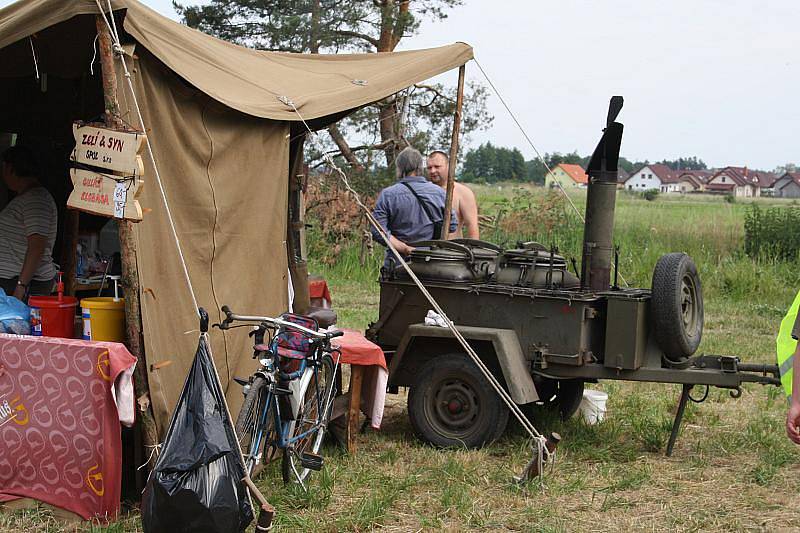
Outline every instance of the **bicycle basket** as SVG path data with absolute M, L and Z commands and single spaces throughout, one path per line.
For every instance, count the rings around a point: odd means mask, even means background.
M 310 338 L 301 332 L 281 328 L 275 336 L 273 340 L 273 351 L 283 358 L 294 359 L 298 360 L 306 358 L 311 353 Z M 281 316 L 283 320 L 294 323 L 314 331 L 318 330 L 317 322 L 312 318 L 290 313 L 286 313 Z

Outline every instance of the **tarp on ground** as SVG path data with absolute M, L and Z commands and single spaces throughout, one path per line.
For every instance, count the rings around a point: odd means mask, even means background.
M 233 45 L 171 21 L 134 0 L 112 0 L 122 38 L 136 46 L 128 61 L 132 79 L 199 303 L 208 309 L 213 321 L 218 321 L 221 304 L 246 313 L 278 314 L 287 308 L 287 211 L 290 122 L 299 118 L 279 97 L 291 99 L 305 119 L 320 119 L 317 123 L 393 94 L 405 87 L 460 65 L 472 58 L 472 49 L 463 43 L 427 50 L 392 53 L 325 56 L 260 52 Z M 97 3 L 91 0 L 22 0 L 0 11 L 0 94 L 12 96 L 19 105 L 0 107 L 0 127 L 26 135 L 26 128 L 45 129 L 48 117 L 60 117 L 52 126 L 69 133 L 69 120 L 93 118 L 66 112 L 66 106 L 83 109 L 103 100 L 87 94 L 87 88 L 99 91 L 99 63 L 93 60 Z M 150 393 L 160 431 L 164 432 L 194 354 L 197 322 L 149 155 L 145 152 L 145 184 L 140 202 L 147 212 L 135 232 Z M 246 334 L 211 332 L 213 353 L 232 412 L 237 413 L 242 398 L 238 385 L 227 386 L 233 376 L 246 376 L 255 368 Z M 139 127 L 131 94 L 118 71 L 120 109 L 125 120 Z M 28 91 L 45 90 L 44 82 L 35 80 L 36 71 L 49 75 L 50 94 L 33 98 Z M 52 111 L 36 110 L 37 121 L 30 120 L 33 103 L 52 106 Z M 66 87 L 71 93 L 57 99 L 52 91 Z

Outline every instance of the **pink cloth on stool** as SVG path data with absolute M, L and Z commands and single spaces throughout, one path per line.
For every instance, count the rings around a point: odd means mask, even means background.
M 333 339 L 332 344 L 341 351 L 341 363 L 353 365 L 365 366 L 361 391 L 361 409 L 370 420 L 370 425 L 375 429 L 379 429 L 381 424 L 385 405 L 388 376 L 388 371 L 384 354 L 379 346 L 366 339 L 362 333 L 356 330 L 344 329 L 344 336 Z

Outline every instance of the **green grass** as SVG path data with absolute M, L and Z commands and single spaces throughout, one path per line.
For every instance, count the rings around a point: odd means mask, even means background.
M 277 509 L 276 531 L 415 531 L 419 530 L 612 531 L 688 531 L 799 530 L 800 517 L 791 507 L 796 498 L 796 475 L 800 452 L 784 435 L 785 400 L 778 389 L 748 385 L 739 399 L 730 398 L 727 391 L 712 389 L 705 404 L 689 404 L 672 458 L 663 453 L 680 390 L 678 385 L 617 382 L 605 382 L 594 386 L 609 393 L 607 418 L 597 426 L 588 426 L 579 419 L 538 421 L 540 431 L 556 430 L 564 436 L 555 467 L 542 484 L 516 485 L 510 480 L 530 457 L 530 447 L 519 431 L 511 431 L 499 441 L 481 450 L 437 450 L 420 444 L 413 436 L 405 409 L 405 394 L 390 397 L 381 431 L 360 436 L 358 453 L 351 457 L 333 446 L 325 448 L 325 471 L 313 479 L 308 493 L 281 484 L 279 465 L 269 465 L 257 482 Z M 772 362 L 777 327 L 798 288 L 799 274 L 795 264 L 750 261 L 742 252 L 744 205 L 710 197 L 659 197 L 654 203 L 620 194 L 617 209 L 615 239 L 621 247 L 621 271 L 631 285 L 648 287 L 654 264 L 662 253 L 684 250 L 695 259 L 704 286 L 706 322 L 701 352 L 736 355 L 747 361 Z M 341 326 L 362 329 L 377 318 L 378 293 L 377 278 L 383 250 L 376 246 L 362 266 L 360 245 L 342 243 L 335 258 L 325 253 L 329 248 L 311 236 L 311 272 L 327 277 Z M 45 510 L 0 516 L 0 531 L 58 531 Z M 515 193 L 513 187 L 476 187 L 482 213 L 492 214 Z M 555 232 L 563 252 L 573 254 L 581 237 Z M 137 517 L 134 513 L 108 531 L 136 531 Z M 537 238 L 536 227 L 522 234 L 503 238 Z M 580 208 L 586 200 L 578 193 L 574 199 Z M 573 230 L 581 225 L 575 218 L 567 224 Z

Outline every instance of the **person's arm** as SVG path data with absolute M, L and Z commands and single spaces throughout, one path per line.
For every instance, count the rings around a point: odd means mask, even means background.
M 391 237 L 391 233 L 388 228 L 388 224 L 389 214 L 388 205 L 383 192 L 381 192 L 378 197 L 375 207 L 373 210 L 373 216 L 386 233 Z M 370 230 L 374 241 L 384 246 L 386 246 L 385 240 L 377 229 L 370 224 Z
M 37 234 L 32 234 L 27 237 L 27 247 L 22 269 L 19 275 L 19 281 L 26 286 L 24 287 L 18 284 L 15 289 L 13 296 L 21 300 L 23 299 L 30 283 L 39 265 L 45 249 L 47 245 L 47 237 Z
M 786 429 L 788 437 L 795 443 L 800 445 L 800 342 L 794 352 L 792 367 L 793 371 L 792 382 L 792 393 L 786 421 Z M 798 315 L 792 333 L 792 337 L 795 338 L 800 334 L 800 315 Z
M 460 218 L 463 228 L 464 237 L 472 239 L 479 239 L 478 211 L 476 199 L 474 194 L 468 187 L 464 186 L 463 193 L 459 206 Z
M 391 235 L 390 235 L 389 239 L 392 244 L 398 251 L 402 255 L 408 256 L 413 250 L 415 249 L 402 241 Z

